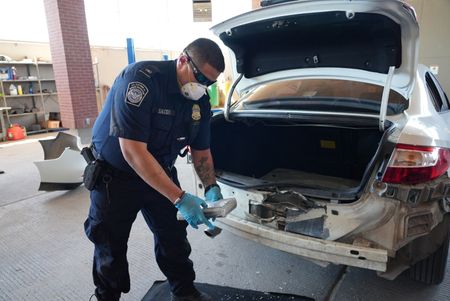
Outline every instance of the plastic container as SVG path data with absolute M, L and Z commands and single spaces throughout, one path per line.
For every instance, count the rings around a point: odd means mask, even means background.
M 26 136 L 26 129 L 18 124 L 13 124 L 8 128 L 7 133 L 7 139 L 10 140 L 17 140 L 24 139 Z
M 210 103 L 212 107 L 215 107 L 219 105 L 219 92 L 217 87 L 217 83 L 214 83 L 208 87 L 208 93 L 210 97 Z
M 22 86 L 20 85 L 17 86 L 17 91 L 18 95 L 23 95 Z
M 8 79 L 11 80 L 16 80 L 17 78 L 16 72 L 16 68 L 15 67 L 11 67 L 9 68 L 8 69 Z
M 224 92 L 225 96 L 227 96 L 231 87 L 231 79 L 227 79 L 224 83 Z
M 12 83 L 9 87 L 9 91 L 10 95 L 18 95 L 17 87 L 13 84 Z

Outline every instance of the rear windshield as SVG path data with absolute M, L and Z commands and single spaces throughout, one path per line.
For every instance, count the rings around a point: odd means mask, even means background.
M 382 86 L 359 82 L 342 80 L 326 79 L 308 79 L 304 80 L 289 80 L 273 82 L 259 86 L 245 95 L 239 105 L 237 109 L 268 109 L 301 110 L 311 110 L 345 112 L 374 113 L 379 113 L 383 89 Z M 397 92 L 391 90 L 390 93 L 387 114 L 392 115 L 400 113 L 406 109 L 408 105 L 408 101 Z

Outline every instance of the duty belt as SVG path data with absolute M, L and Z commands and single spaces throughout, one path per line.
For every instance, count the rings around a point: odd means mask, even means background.
M 95 159 L 98 160 L 102 161 L 104 163 L 106 167 L 105 174 L 107 173 L 111 175 L 113 177 L 117 177 L 123 179 L 133 179 L 140 178 L 138 174 L 134 172 L 132 173 L 126 172 L 114 167 L 106 161 L 102 159 L 101 158 L 101 157 L 96 150 L 93 144 L 91 144 L 90 148 Z M 175 160 L 169 165 L 161 165 L 168 176 L 171 178 L 173 167 L 174 169 Z
M 90 148 L 93 155 L 95 159 L 101 161 L 105 167 L 105 169 L 102 174 L 109 175 L 114 178 L 115 177 L 122 179 L 128 180 L 129 179 L 135 179 L 140 178 L 136 173 L 132 173 L 124 171 L 121 170 L 113 166 L 109 163 L 107 161 L 103 160 L 99 154 L 96 150 L 93 144 L 91 144 Z

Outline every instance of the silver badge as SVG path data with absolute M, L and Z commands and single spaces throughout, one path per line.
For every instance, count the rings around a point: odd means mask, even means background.
M 139 82 L 130 82 L 127 89 L 126 96 L 126 103 L 139 107 L 141 104 L 143 100 L 149 91 L 148 89 L 143 83 Z

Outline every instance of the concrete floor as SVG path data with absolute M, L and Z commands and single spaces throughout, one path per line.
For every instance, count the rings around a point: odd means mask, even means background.
M 23 300 L 88 300 L 94 288 L 91 279 L 91 259 L 93 247 L 84 235 L 83 228 L 89 205 L 88 192 L 82 187 L 72 191 L 45 193 L 36 191 L 39 185 L 39 175 L 32 162 L 43 158 L 43 153 L 34 135 L 30 140 L 12 144 L 0 143 L 0 169 L 6 172 L 0 175 L 0 300 L 10 301 Z M 189 229 L 189 237 L 193 250 L 191 257 L 195 264 L 198 281 L 241 288 L 299 294 L 322 300 L 332 284 L 339 270 L 337 266 L 320 267 L 297 256 L 268 248 L 224 232 L 213 240 L 205 236 L 201 231 Z M 390 281 L 378 278 L 374 272 L 354 268 L 350 268 L 335 300 L 450 300 L 450 269 L 448 269 L 446 281 L 438 286 L 426 286 L 403 277 Z M 152 236 L 140 214 L 132 229 L 128 254 L 132 283 L 130 293 L 123 296 L 123 300 L 140 300 L 155 280 L 164 279 L 154 260 Z M 182 182 L 187 190 L 193 190 L 192 172 L 188 166 L 181 160 L 178 165 Z

